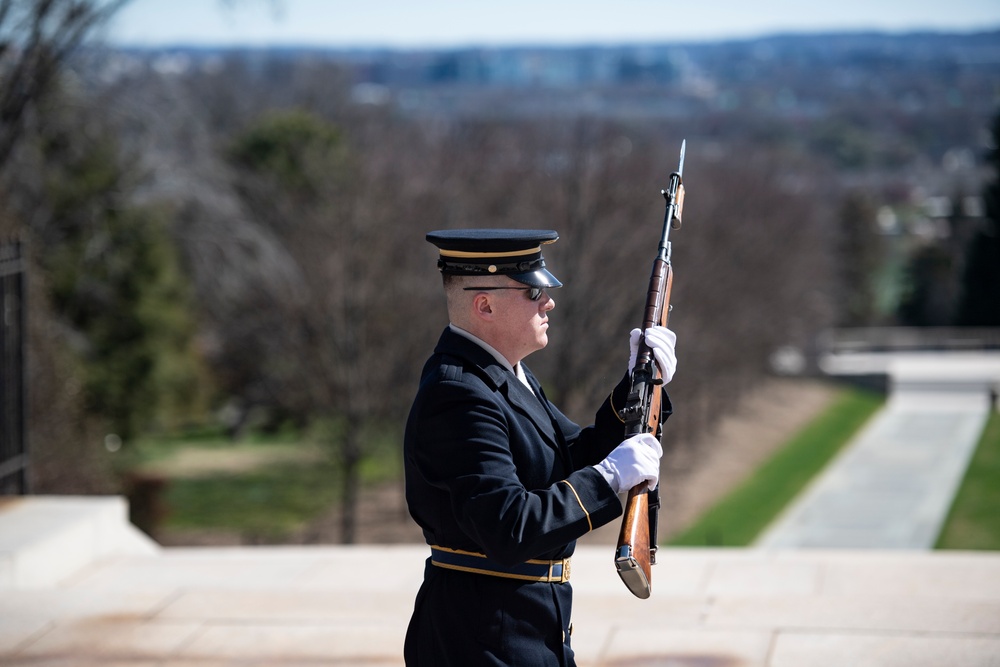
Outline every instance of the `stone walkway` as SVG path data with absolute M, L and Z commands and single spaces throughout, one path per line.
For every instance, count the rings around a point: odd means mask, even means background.
M 0 666 L 9 667 L 217 667 L 400 666 L 405 629 L 427 554 L 424 545 L 336 547 L 318 546 L 200 548 L 159 548 L 143 539 L 126 521 L 120 498 L 30 498 L 0 503 Z M 1000 666 L 1000 553 L 893 551 L 742 549 L 661 549 L 653 575 L 653 597 L 641 601 L 629 594 L 614 571 L 612 544 L 580 547 L 573 560 L 572 583 L 576 592 L 574 645 L 580 667 L 843 667 Z
M 572 578 L 576 594 L 574 644 L 580 667 L 750 667 L 920 667 L 1000 665 L 1000 554 L 921 552 L 854 552 L 664 549 L 655 568 L 653 597 L 639 601 L 626 591 L 614 571 L 609 548 L 585 547 L 574 557 Z M 400 666 L 403 637 L 426 555 L 423 545 L 373 547 L 292 547 L 170 548 L 158 554 L 105 557 L 52 587 L 0 591 L 0 664 L 9 667 L 63 667 Z

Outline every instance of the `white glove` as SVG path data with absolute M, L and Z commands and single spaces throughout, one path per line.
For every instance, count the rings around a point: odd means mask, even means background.
M 658 482 L 660 458 L 662 454 L 662 448 L 658 439 L 648 432 L 629 437 L 618 446 L 600 463 L 595 466 L 602 474 L 616 493 L 622 493 L 645 481 L 650 489 L 654 489 Z
M 664 384 L 671 382 L 676 369 L 677 363 L 675 350 L 676 334 L 668 328 L 656 325 L 645 330 L 645 341 L 652 350 L 657 367 L 661 374 Z M 628 368 L 629 374 L 633 371 L 635 366 L 639 342 L 642 332 L 637 328 L 630 331 L 630 356 Z

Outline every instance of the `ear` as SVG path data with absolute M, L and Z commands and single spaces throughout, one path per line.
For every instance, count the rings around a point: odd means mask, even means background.
M 475 296 L 472 305 L 473 312 L 479 319 L 486 320 L 492 320 L 494 313 L 493 304 L 489 294 L 485 293 L 480 293 Z

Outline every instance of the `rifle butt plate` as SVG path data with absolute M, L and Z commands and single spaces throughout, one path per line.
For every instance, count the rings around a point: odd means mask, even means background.
M 620 548 L 615 561 L 616 568 L 622 581 L 633 595 L 641 599 L 646 599 L 650 597 L 651 587 L 648 579 L 642 567 L 633 555 L 631 546 L 623 544 Z

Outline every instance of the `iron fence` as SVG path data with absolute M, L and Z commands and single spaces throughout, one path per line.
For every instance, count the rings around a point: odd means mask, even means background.
M 0 495 L 25 494 L 29 493 L 29 461 L 26 428 L 26 384 L 25 361 L 26 335 L 26 277 L 21 242 L 0 243 Z

